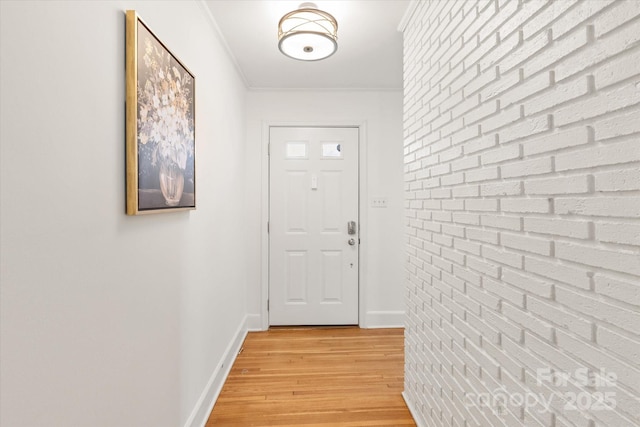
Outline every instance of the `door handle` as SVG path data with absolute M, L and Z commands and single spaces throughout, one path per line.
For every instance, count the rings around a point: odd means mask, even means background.
M 352 246 L 355 245 L 355 239 L 352 238 L 348 240 L 348 244 Z
M 350 235 L 354 235 L 357 233 L 356 226 L 356 222 L 354 221 L 349 221 L 348 224 L 348 234 Z

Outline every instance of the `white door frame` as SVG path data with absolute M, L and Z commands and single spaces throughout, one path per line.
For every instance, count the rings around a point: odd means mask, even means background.
M 269 159 L 268 150 L 270 127 L 353 127 L 359 129 L 359 198 L 358 207 L 359 211 L 360 241 L 358 271 L 359 283 L 359 311 L 358 318 L 360 327 L 366 327 L 366 308 L 367 284 L 368 234 L 367 202 L 368 198 L 367 161 L 367 125 L 366 120 L 361 121 L 311 122 L 294 122 L 266 121 L 262 123 L 261 150 L 261 226 L 261 275 L 260 323 L 261 329 L 266 331 L 269 327 L 269 322 L 267 306 L 269 291 L 269 238 L 267 230 L 267 223 L 269 219 Z

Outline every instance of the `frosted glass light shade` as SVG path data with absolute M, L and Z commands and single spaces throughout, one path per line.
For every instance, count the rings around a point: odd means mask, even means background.
M 298 60 L 311 61 L 321 60 L 330 56 L 337 50 L 337 23 L 334 17 L 326 12 L 307 6 L 283 15 L 278 26 L 279 49 L 285 55 Z

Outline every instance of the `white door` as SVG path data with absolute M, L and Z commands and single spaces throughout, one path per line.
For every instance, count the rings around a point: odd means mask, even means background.
M 269 325 L 329 325 L 358 323 L 358 255 L 359 249 L 358 222 L 358 162 L 359 132 L 358 128 L 314 128 L 270 127 L 270 135 L 269 304 Z

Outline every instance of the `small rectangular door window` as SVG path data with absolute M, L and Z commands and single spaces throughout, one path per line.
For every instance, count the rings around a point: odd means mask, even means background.
M 286 159 L 307 159 L 307 142 L 287 142 L 286 147 Z
M 333 159 L 338 158 L 343 158 L 342 149 L 342 145 L 338 142 L 322 142 L 322 155 L 321 157 L 325 159 L 329 158 Z

